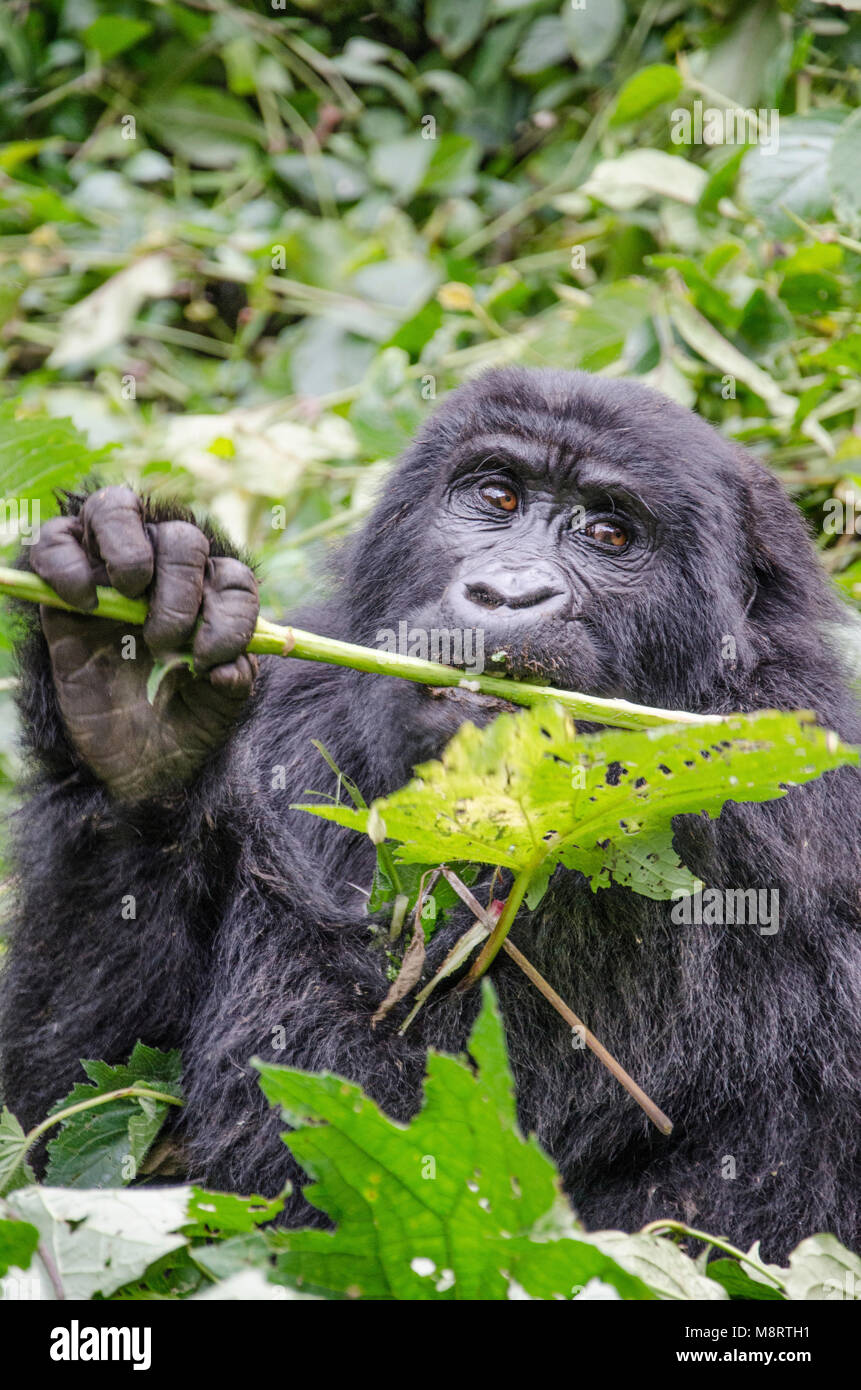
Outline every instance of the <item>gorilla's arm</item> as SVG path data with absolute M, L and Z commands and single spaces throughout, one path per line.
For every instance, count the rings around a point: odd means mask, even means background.
M 466 1040 L 478 999 L 447 999 L 400 1040 L 389 1021 L 372 1030 L 370 1018 L 387 991 L 386 961 L 360 911 L 350 906 L 336 848 L 323 858 L 308 849 L 320 824 L 288 810 L 307 783 L 308 739 L 319 736 L 345 765 L 356 768 L 354 706 L 369 710 L 368 691 L 357 701 L 349 673 L 308 671 L 264 658 L 254 691 L 228 733 L 192 775 L 131 798 L 106 785 L 83 755 L 58 696 L 57 657 L 28 607 L 29 630 L 20 650 L 21 714 L 34 765 L 30 794 L 15 819 L 17 889 L 0 1027 L 6 1100 L 25 1125 L 37 1121 L 80 1077 L 80 1057 L 125 1060 L 138 1038 L 154 1046 L 182 1048 L 189 1105 L 181 1123 L 194 1176 L 213 1185 L 273 1191 L 299 1176 L 280 1137 L 283 1124 L 268 1108 L 249 1057 L 349 1075 L 394 1114 L 405 1116 L 415 1107 L 428 1040 L 448 1050 Z M 87 637 L 101 627 L 113 656 L 123 625 L 72 617 Z M 435 939 L 427 967 L 438 965 L 462 925 L 453 925 Z M 270 763 L 289 764 L 291 786 L 271 792 Z M 149 770 L 120 759 L 125 785 L 141 786 Z M 326 826 L 330 845 L 353 842 L 343 831 Z M 99 677 L 90 669 L 80 695 L 86 699 Z M 188 519 L 158 513 L 155 526 Z M 210 531 L 209 546 L 223 548 L 222 539 Z M 150 660 L 137 632 L 140 660 Z
M 210 678 L 193 681 L 186 670 L 156 697 L 175 751 L 172 780 L 159 781 L 170 754 L 146 701 L 145 682 L 153 660 L 146 633 L 83 615 L 41 614 L 21 604 L 19 707 L 29 766 L 27 796 L 12 825 L 15 874 L 9 954 L 4 963 L 0 1047 L 6 1100 L 25 1124 L 36 1120 L 81 1077 L 79 1057 L 124 1060 L 138 1038 L 160 1047 L 181 1045 L 206 968 L 206 955 L 233 880 L 238 849 L 224 810 L 232 796 L 222 770 L 232 728 L 244 718 L 253 719 L 255 702 L 246 700 L 253 669 L 242 666 L 239 685 L 228 678 L 220 692 Z M 86 605 L 93 599 L 92 584 L 115 576 L 86 566 L 74 541 L 86 527 L 96 493 L 70 499 L 67 516 L 44 524 L 39 544 L 23 557 L 70 600 Z M 212 567 L 233 566 L 250 575 L 214 529 L 196 530 L 187 511 L 146 506 L 140 517 L 150 534 L 191 536 Z M 170 582 L 159 607 L 168 620 L 159 636 L 179 640 L 183 606 Z M 106 548 L 129 586 L 129 547 Z M 257 594 L 248 587 L 244 626 L 254 622 Z M 187 757 L 176 734 L 188 729 Z M 124 660 L 121 650 L 136 650 L 134 659 Z M 99 773 L 116 775 L 111 787 Z
M 373 1027 L 372 1015 L 387 991 L 386 959 L 365 918 L 345 910 L 339 899 L 343 884 L 322 882 L 316 863 L 285 827 L 276 809 L 253 807 L 254 822 L 243 827 L 232 900 L 222 922 L 212 962 L 210 993 L 197 1010 L 185 1054 L 185 1084 L 188 1097 L 187 1137 L 190 1174 L 215 1188 L 275 1194 L 289 1178 L 297 1188 L 306 1181 L 283 1142 L 284 1120 L 269 1109 L 250 1059 L 341 1075 L 360 1085 L 393 1117 L 405 1121 L 417 1108 L 428 1045 L 450 1052 L 464 1049 L 480 1002 L 478 990 L 465 997 L 442 991 L 430 1001 L 403 1038 L 396 1033 L 403 1011 Z M 464 927 L 463 919 L 448 923 L 435 937 L 429 950 L 427 972 L 436 969 Z M 310 1214 L 297 1190 L 288 1206 L 286 1219 L 307 1221 Z

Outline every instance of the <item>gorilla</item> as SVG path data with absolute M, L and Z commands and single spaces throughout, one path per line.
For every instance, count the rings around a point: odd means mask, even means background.
M 481 724 L 496 712 L 482 697 L 326 665 L 245 654 L 258 609 L 255 574 L 216 528 L 119 486 L 71 495 L 28 553 L 31 566 L 77 609 L 92 609 L 99 581 L 150 601 L 143 631 L 89 616 L 32 608 L 20 652 L 20 708 L 31 773 L 15 827 L 15 904 L 3 984 L 1 1051 L 7 1103 L 29 1126 L 81 1077 L 79 1058 L 126 1059 L 137 1040 L 183 1051 L 187 1104 L 174 1135 L 188 1175 L 213 1188 L 273 1194 L 293 1180 L 286 1221 L 319 1222 L 248 1061 L 254 1056 L 357 1081 L 394 1118 L 405 1121 L 418 1107 L 427 1048 L 463 1054 L 478 1007 L 478 991 L 441 987 L 401 1038 L 397 1010 L 374 1029 L 370 1020 L 387 991 L 385 932 L 366 908 L 375 855 L 370 840 L 292 808 L 309 790 L 334 793 L 335 776 L 310 745 L 318 739 L 369 801 L 398 787 L 468 719 Z M 810 708 L 846 741 L 861 742 L 861 716 L 832 634 L 841 614 L 801 518 L 772 475 L 703 420 L 638 384 L 561 371 L 503 368 L 453 391 L 401 458 L 368 522 L 337 554 L 328 595 L 293 620 L 325 635 L 374 646 L 382 629 L 481 629 L 487 653 L 505 652 L 507 673 L 607 697 L 703 712 Z M 709 886 L 779 891 L 779 930 L 676 923 L 671 908 L 615 884 L 594 894 L 579 873 L 558 869 L 540 906 L 520 913 L 511 938 L 675 1123 L 671 1136 L 660 1134 L 591 1054 L 573 1047 L 570 1030 L 504 954 L 491 969 L 505 1024 L 523 1131 L 538 1135 L 586 1228 L 633 1227 L 673 1217 L 779 1259 L 802 1237 L 824 1230 L 858 1246 L 859 886 L 859 770 L 847 766 L 765 804 L 728 803 L 719 818 L 680 815 L 673 826 L 682 861 Z M 145 688 L 154 657 L 192 642 L 197 672 L 171 668 L 151 706 Z M 456 913 L 430 943 L 427 979 L 471 918 Z

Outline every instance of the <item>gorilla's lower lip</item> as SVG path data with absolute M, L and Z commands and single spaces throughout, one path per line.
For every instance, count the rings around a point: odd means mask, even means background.
M 447 700 L 466 707 L 479 708 L 486 710 L 496 710 L 500 712 L 514 712 L 520 707 L 513 703 L 494 696 L 485 695 L 479 692 L 460 686 L 443 687 L 427 686 L 422 688 L 430 698 Z M 463 679 L 468 680 L 466 674 Z

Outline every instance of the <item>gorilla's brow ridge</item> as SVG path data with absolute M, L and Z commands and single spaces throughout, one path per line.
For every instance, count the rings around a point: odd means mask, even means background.
M 456 476 L 471 468 L 480 468 L 494 462 L 512 464 L 529 474 L 542 474 L 547 472 L 547 459 L 541 455 L 541 442 L 535 439 L 526 439 L 505 433 L 482 433 L 463 439 L 459 444 L 451 461 L 452 476 Z
M 453 480 L 471 471 L 489 471 L 493 467 L 508 467 L 528 479 L 547 480 L 556 486 L 574 486 L 581 491 L 616 493 L 627 500 L 640 503 L 645 510 L 655 515 L 654 509 L 642 495 L 641 480 L 620 472 L 594 452 L 594 442 L 584 440 L 579 450 L 573 442 L 543 441 L 538 438 L 513 437 L 507 434 L 480 433 L 461 441 L 451 462 L 450 475 Z

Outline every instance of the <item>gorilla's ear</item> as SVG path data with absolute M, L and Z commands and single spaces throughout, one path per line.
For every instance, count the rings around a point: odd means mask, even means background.
M 738 449 L 737 456 L 742 483 L 743 530 L 746 542 L 750 594 L 747 607 L 748 617 L 754 621 L 817 619 L 833 615 L 834 600 L 814 548 L 810 531 L 801 514 L 776 477 L 744 450 Z

